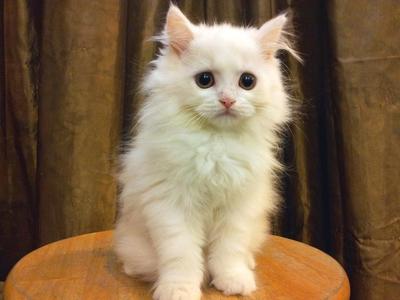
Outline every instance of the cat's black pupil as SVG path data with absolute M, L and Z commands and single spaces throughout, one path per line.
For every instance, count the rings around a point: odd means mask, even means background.
M 205 88 L 210 87 L 213 83 L 213 76 L 211 72 L 205 72 L 198 74 L 196 80 L 197 83 L 200 87 Z
M 254 82 L 255 79 L 253 75 L 246 73 L 244 73 L 241 77 L 240 82 L 242 87 L 247 88 L 251 88 L 253 86 Z

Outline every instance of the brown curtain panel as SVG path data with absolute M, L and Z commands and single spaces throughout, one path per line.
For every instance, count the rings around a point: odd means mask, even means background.
M 142 99 L 137 89 L 147 63 L 156 55 L 157 46 L 147 40 L 161 29 L 169 4 L 168 0 L 95 0 L 0 0 L 0 279 L 4 279 L 13 264 L 26 253 L 43 244 L 73 235 L 112 228 L 116 213 L 117 186 L 113 175 L 115 162 L 121 144 L 127 137 Z M 397 0 L 370 1 L 266 0 L 183 0 L 174 2 L 194 21 L 226 21 L 240 25 L 259 25 L 283 10 L 290 8 L 298 41 L 297 46 L 305 62 L 302 66 L 282 53 L 285 72 L 290 82 L 290 90 L 300 107 L 294 124 L 287 130 L 285 148 L 282 156 L 288 171 L 282 176 L 284 204 L 274 223 L 276 233 L 311 244 L 332 255 L 346 268 L 351 281 L 352 299 L 398 299 L 400 295 L 400 64 L 400 6 Z

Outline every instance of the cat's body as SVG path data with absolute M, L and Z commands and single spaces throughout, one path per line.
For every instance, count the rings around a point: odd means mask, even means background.
M 167 17 L 166 34 L 163 41 L 166 45 L 144 83 L 144 91 L 148 99 L 140 114 L 138 133 L 123 159 L 120 179 L 122 190 L 120 198 L 121 212 L 115 231 L 115 250 L 122 262 L 126 273 L 156 282 L 154 298 L 166 300 L 179 299 L 200 299 L 200 288 L 205 272 L 209 272 L 214 285 L 226 294 L 250 294 L 256 287 L 253 272 L 255 265 L 253 255 L 265 239 L 268 231 L 268 217 L 276 205 L 276 195 L 274 191 L 274 171 L 279 165 L 273 154 L 277 145 L 276 129 L 289 119 L 290 111 L 279 70 L 279 64 L 274 55 L 279 41 L 284 20 L 274 19 L 278 31 L 274 36 L 275 27 L 267 23 L 260 30 L 237 28 L 226 25 L 209 27 L 193 25 L 172 5 Z M 262 47 L 263 38 L 275 39 L 266 47 Z

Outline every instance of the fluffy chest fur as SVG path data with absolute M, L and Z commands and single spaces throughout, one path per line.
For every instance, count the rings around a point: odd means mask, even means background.
M 203 131 L 189 131 L 179 130 L 167 133 L 163 132 L 158 136 L 153 136 L 150 143 L 141 142 L 142 138 L 148 141 L 149 137 L 138 136 L 138 143 L 136 151 L 137 155 L 132 155 L 130 164 L 141 164 L 136 170 L 140 169 L 141 176 L 156 177 L 158 181 L 167 182 L 170 187 L 179 190 L 181 194 L 195 198 L 201 202 L 218 199 L 219 202 L 226 201 L 230 194 L 238 194 L 261 179 L 266 172 L 272 167 L 272 157 L 265 143 L 258 141 L 253 137 Z

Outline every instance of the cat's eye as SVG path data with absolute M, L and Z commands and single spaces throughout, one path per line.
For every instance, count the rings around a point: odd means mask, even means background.
M 256 78 L 253 74 L 244 72 L 246 73 L 244 73 L 242 74 L 239 80 L 239 86 L 244 89 L 246 90 L 250 90 L 250 89 L 254 88 L 254 87 L 256 83 Z
M 195 76 L 195 81 L 197 85 L 201 88 L 206 89 L 204 88 L 209 88 L 214 85 L 214 78 L 212 73 L 210 72 L 201 72 Z

